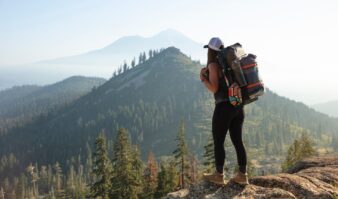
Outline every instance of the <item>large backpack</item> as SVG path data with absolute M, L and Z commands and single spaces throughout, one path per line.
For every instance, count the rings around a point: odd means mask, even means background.
M 233 105 L 248 104 L 258 99 L 258 97 L 264 94 L 264 85 L 262 81 L 259 76 L 257 64 L 256 60 L 256 56 L 252 54 L 246 54 L 242 48 L 241 44 L 237 43 L 221 50 L 218 54 L 218 60 L 221 65 L 223 69 L 224 76 L 229 89 L 229 95 L 230 101 Z

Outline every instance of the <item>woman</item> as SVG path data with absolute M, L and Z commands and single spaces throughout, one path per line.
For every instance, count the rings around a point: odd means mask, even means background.
M 213 173 L 207 173 L 203 174 L 205 179 L 211 182 L 219 184 L 224 184 L 223 176 L 223 169 L 225 157 L 224 143 L 227 131 L 229 130 L 231 140 L 235 148 L 239 170 L 235 176 L 230 180 L 242 184 L 248 184 L 247 169 L 247 158 L 245 149 L 242 138 L 242 127 L 244 119 L 243 105 L 236 107 L 230 104 L 228 97 L 228 90 L 221 67 L 217 60 L 217 53 L 224 47 L 222 41 L 218 38 L 212 38 L 208 45 L 203 46 L 208 49 L 208 56 L 207 67 L 201 69 L 200 78 L 208 90 L 214 94 L 215 102 L 215 107 L 212 120 L 212 132 L 214 144 L 214 150 L 216 171 Z

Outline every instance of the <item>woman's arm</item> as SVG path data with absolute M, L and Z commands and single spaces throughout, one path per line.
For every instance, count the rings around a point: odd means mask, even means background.
M 207 89 L 213 93 L 216 93 L 218 90 L 218 82 L 219 76 L 218 72 L 218 67 L 216 63 L 210 63 L 208 66 L 208 68 L 202 68 L 201 71 L 200 77 L 202 81 L 207 88 Z M 206 71 L 207 70 L 209 70 L 209 79 L 205 78 L 203 75 Z

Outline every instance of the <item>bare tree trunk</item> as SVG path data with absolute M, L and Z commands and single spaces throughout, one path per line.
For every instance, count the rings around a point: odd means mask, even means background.
M 4 193 L 5 194 L 3 189 L 2 186 L 0 190 L 1 198 L 4 199 L 5 199 Z

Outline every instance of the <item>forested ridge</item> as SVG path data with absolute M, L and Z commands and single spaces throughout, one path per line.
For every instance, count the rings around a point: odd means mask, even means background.
M 51 85 L 41 86 L 31 85 L 17 86 L 0 92 L 0 136 L 7 133 L 13 127 L 23 126 L 27 123 L 31 122 L 36 117 L 57 109 L 79 98 L 85 94 L 91 91 L 92 88 L 99 86 L 105 82 L 105 80 L 101 78 L 94 78 L 78 76 L 73 76 Z
M 63 186 L 60 185 L 60 192 L 67 185 L 66 180 L 71 178 L 76 181 L 78 187 L 82 187 L 80 195 L 88 192 L 86 183 L 91 182 L 92 157 L 95 140 L 100 133 L 106 135 L 108 156 L 112 157 L 114 143 L 121 127 L 127 128 L 131 143 L 138 147 L 137 151 L 144 161 L 151 150 L 157 158 L 172 155 L 176 145 L 176 137 L 181 121 L 184 120 L 186 144 L 190 152 L 201 164 L 205 145 L 211 133 L 211 120 L 214 103 L 213 99 L 200 82 L 198 74 L 202 65 L 198 62 L 192 60 L 174 47 L 159 51 L 150 51 L 148 55 L 140 54 L 138 64 L 134 62 L 129 65 L 125 64 L 116 72 L 110 80 L 95 88 L 89 93 L 61 108 L 53 110 L 36 118 L 31 122 L 25 125 L 12 128 L 5 134 L 0 136 L 0 176 L 2 185 L 14 183 L 13 175 L 17 177 L 17 183 L 19 183 L 19 173 L 23 173 L 30 163 L 40 170 L 50 173 L 50 184 L 56 183 L 57 175 L 63 175 Z M 274 173 L 279 169 L 276 165 L 281 163 L 290 144 L 303 134 L 307 134 L 313 139 L 318 150 L 338 150 L 338 119 L 317 112 L 303 104 L 280 96 L 267 89 L 266 94 L 257 101 L 245 107 L 246 120 L 244 126 L 244 137 L 245 143 L 248 148 L 249 158 L 253 159 L 258 172 Z M 234 150 L 227 138 L 226 146 L 228 165 L 233 165 L 235 161 Z M 163 170 L 171 168 L 170 165 L 163 165 Z

